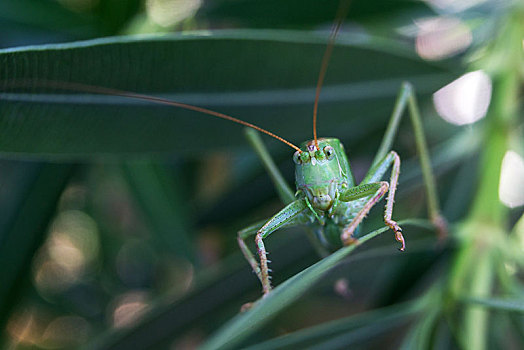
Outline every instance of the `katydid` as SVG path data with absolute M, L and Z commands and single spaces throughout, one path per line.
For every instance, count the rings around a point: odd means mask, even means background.
M 442 237 L 446 231 L 446 222 L 440 214 L 435 182 L 432 172 L 423 129 L 414 91 L 411 85 L 405 81 L 402 85 L 391 118 L 381 145 L 364 179 L 357 186 L 342 143 L 337 138 L 318 138 L 316 128 L 319 96 L 336 37 L 348 8 L 346 3 L 341 4 L 322 62 L 317 84 L 313 113 L 313 139 L 302 143 L 299 148 L 293 145 L 296 150 L 294 155 L 296 191 L 295 195 L 285 182 L 257 134 L 250 129 L 246 135 L 265 166 L 273 181 L 281 200 L 286 206 L 271 218 L 243 229 L 238 234 L 238 243 L 245 257 L 261 282 L 264 297 L 270 293 L 271 287 L 267 256 L 264 241 L 271 233 L 281 228 L 302 225 L 310 226 L 313 232 L 314 238 L 320 242 L 320 249 L 326 248 L 330 250 L 359 242 L 354 236 L 356 229 L 375 204 L 387 194 L 384 223 L 393 230 L 396 239 L 401 245 L 400 250 L 404 251 L 406 246 L 401 227 L 392 218 L 394 199 L 400 171 L 400 159 L 397 153 L 391 149 L 404 109 L 408 108 L 413 126 L 426 189 L 429 215 Z M 255 235 L 255 243 L 259 259 L 258 263 L 246 244 L 244 239 Z M 381 181 L 391 167 L 390 181 Z
M 435 182 L 431 169 L 430 162 L 414 92 L 409 83 L 403 83 L 387 129 L 381 145 L 367 174 L 360 183 L 356 184 L 342 143 L 337 138 L 321 138 L 304 142 L 294 154 L 296 187 L 295 195 L 283 179 L 266 150 L 256 132 L 248 132 L 248 137 L 270 174 L 278 190 L 280 198 L 286 205 L 283 209 L 262 224 L 258 223 L 239 231 L 238 242 L 244 255 L 257 275 L 262 285 L 264 296 L 270 292 L 271 286 L 265 247 L 263 240 L 273 232 L 281 228 L 302 225 L 310 226 L 321 245 L 331 250 L 346 245 L 359 243 L 353 235 L 358 226 L 373 206 L 387 194 L 384 222 L 395 232 L 395 238 L 401 245 L 400 250 L 405 251 L 405 241 L 400 227 L 392 218 L 394 200 L 400 169 L 400 159 L 397 153 L 390 149 L 404 110 L 408 107 L 415 131 L 417 148 L 420 158 L 427 195 L 429 216 L 440 233 L 444 234 L 446 230 L 446 222 L 440 214 Z M 245 239 L 254 235 L 260 266 L 245 243 Z M 391 167 L 390 181 L 380 181 Z

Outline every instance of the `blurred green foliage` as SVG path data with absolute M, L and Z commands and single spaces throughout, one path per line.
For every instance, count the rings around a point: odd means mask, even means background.
M 403 121 L 395 146 L 403 161 L 394 217 L 413 219 L 406 222 L 407 252 L 398 253 L 391 233 L 382 227 L 381 208 L 374 209 L 362 228 L 363 240 L 378 236 L 361 247 L 344 248 L 324 259 L 317 256 L 300 229 L 277 232 L 267 240 L 276 291 L 245 314 L 237 315 L 241 305 L 260 297 L 259 283 L 236 247 L 236 231 L 275 212 L 281 207 L 270 182 L 237 125 L 186 111 L 146 103 L 46 86 L 42 81 L 75 82 L 163 96 L 217 110 L 260 125 L 296 143 L 310 138 L 314 91 L 321 60 L 339 1 L 187 0 L 5 0 L 0 3 L 0 156 L 0 298 L 1 346 L 9 349 L 42 348 L 148 349 L 237 348 L 271 349 L 320 348 L 465 349 L 520 348 L 524 346 L 522 269 L 524 233 L 522 207 L 510 209 L 499 201 L 501 162 L 508 149 L 524 155 L 522 105 L 524 10 L 519 2 L 352 1 L 349 14 L 337 41 L 320 100 L 319 135 L 340 138 L 346 146 L 357 180 L 361 179 L 376 152 L 402 81 L 409 80 L 418 93 L 444 215 L 450 223 L 449 237 L 439 242 L 425 218 L 424 195 L 410 124 Z M 430 98 L 434 92 L 467 71 L 484 70 L 493 82 L 492 101 L 486 118 L 469 126 L 454 126 L 439 118 Z M 470 41 L 462 48 L 430 60 L 414 48 L 427 17 L 458 20 Z M 271 139 L 266 142 L 288 182 L 294 181 L 290 149 Z M 454 44 L 462 42 L 439 33 Z

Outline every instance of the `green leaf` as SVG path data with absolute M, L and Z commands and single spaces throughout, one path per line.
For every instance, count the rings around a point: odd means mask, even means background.
M 409 350 L 426 349 L 431 348 L 434 333 L 435 329 L 438 325 L 439 317 L 441 317 L 441 308 L 431 307 L 426 310 L 426 311 L 415 323 L 404 340 L 400 348 L 402 350 Z M 439 305 L 437 300 L 432 306 Z
M 483 298 L 463 298 L 462 302 L 470 304 L 475 304 L 490 309 L 501 311 L 517 312 L 521 313 L 524 312 L 524 299 L 513 299 Z
M 346 347 L 355 342 L 374 337 L 384 331 L 400 325 L 410 316 L 421 311 L 421 303 L 407 302 L 351 316 L 337 320 L 320 324 L 320 325 L 308 328 L 261 343 L 247 348 L 251 350 L 286 349 L 309 348 L 313 346 L 324 349 L 333 341 L 341 342 Z
M 142 162 L 128 162 L 123 165 L 124 174 L 137 201 L 145 215 L 146 220 L 156 234 L 159 234 L 163 243 L 174 253 L 179 257 L 185 258 L 193 264 L 197 263 L 195 256 L 193 240 L 190 234 L 189 219 L 189 211 L 183 200 L 179 189 L 170 177 L 165 167 L 157 163 L 144 161 Z
M 296 301 L 327 273 L 333 267 L 355 250 L 357 246 L 348 246 L 341 249 L 299 273 L 277 287 L 266 297 L 257 301 L 249 311 L 238 315 L 227 323 L 218 331 L 208 339 L 201 349 L 203 350 L 232 348 L 251 334 L 263 326 L 279 313 Z M 388 230 L 386 226 L 367 234 L 359 239 L 361 244 L 371 239 Z M 402 225 L 414 225 L 427 227 L 427 222 L 418 220 L 407 220 L 400 223 Z
M 0 165 L 2 176 L 0 178 L 0 206 L 2 210 L 2 215 L 0 219 L 0 274 L 2 281 L 0 285 L 0 325 L 4 325 L 11 309 L 21 296 L 20 290 L 23 285 L 29 281 L 28 274 L 33 256 L 45 237 L 47 226 L 55 212 L 57 202 L 71 173 L 72 165 L 66 165 L 35 163 L 1 160 Z
M 73 82 L 157 95 L 227 113 L 266 128 L 296 143 L 301 142 L 311 134 L 310 118 L 319 66 L 325 47 L 326 36 L 315 32 L 260 30 L 233 30 L 214 32 L 200 32 L 181 35 L 120 37 L 57 45 L 47 45 L 0 50 L 0 146 L 0 153 L 43 159 L 70 158 L 74 159 L 105 155 L 120 155 L 183 153 L 199 154 L 211 148 L 246 147 L 239 125 L 198 113 L 119 97 L 96 95 L 42 87 L 44 81 Z M 343 35 L 338 39 L 320 99 L 319 133 L 343 139 L 374 125 L 369 119 L 377 119 L 378 126 L 389 114 L 401 81 L 410 80 L 421 95 L 432 92 L 450 79 L 449 69 L 419 60 L 405 44 L 363 35 Z

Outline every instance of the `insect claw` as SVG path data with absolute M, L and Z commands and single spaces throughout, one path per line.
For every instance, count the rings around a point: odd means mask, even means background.
M 243 304 L 240 309 L 240 312 L 243 313 L 249 310 L 253 307 L 254 303 L 255 302 L 249 302 L 244 304 Z
M 402 229 L 399 227 L 397 231 L 395 233 L 395 239 L 402 244 L 401 248 L 398 249 L 401 251 L 405 251 L 405 242 L 404 238 L 402 234 Z
M 343 244 L 346 246 L 359 244 L 359 243 L 358 239 L 354 238 L 351 234 L 348 238 L 344 238 L 343 240 Z

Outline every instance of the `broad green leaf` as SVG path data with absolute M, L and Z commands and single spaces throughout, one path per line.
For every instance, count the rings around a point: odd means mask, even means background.
M 341 249 L 299 273 L 277 287 L 266 297 L 257 301 L 250 310 L 237 316 L 232 319 L 213 335 L 208 339 L 201 349 L 203 350 L 232 348 L 254 332 L 259 329 L 279 313 L 296 301 L 338 263 L 355 250 L 357 246 L 348 246 Z M 361 244 L 371 239 L 388 230 L 387 226 L 371 232 L 358 239 Z M 407 220 L 400 223 L 402 225 L 428 226 L 427 221 L 413 220 Z
M 317 76 L 326 40 L 325 35 L 313 32 L 259 30 L 233 30 L 162 36 L 118 37 L 58 45 L 47 45 L 0 50 L 0 136 L 0 153 L 21 157 L 54 158 L 84 158 L 94 156 L 181 153 L 197 154 L 212 148 L 232 148 L 246 145 L 238 125 L 199 113 L 118 97 L 68 91 L 68 89 L 43 88 L 44 81 L 73 82 L 152 94 L 224 112 L 266 128 L 298 144 L 311 136 L 311 116 Z M 398 88 L 403 80 L 410 80 L 421 95 L 432 92 L 450 79 L 449 69 L 421 61 L 402 43 L 362 35 L 344 35 L 338 39 L 320 99 L 319 133 L 344 139 L 365 130 L 365 125 L 380 125 L 389 116 Z M 370 119 L 377 120 L 377 124 L 369 123 Z

